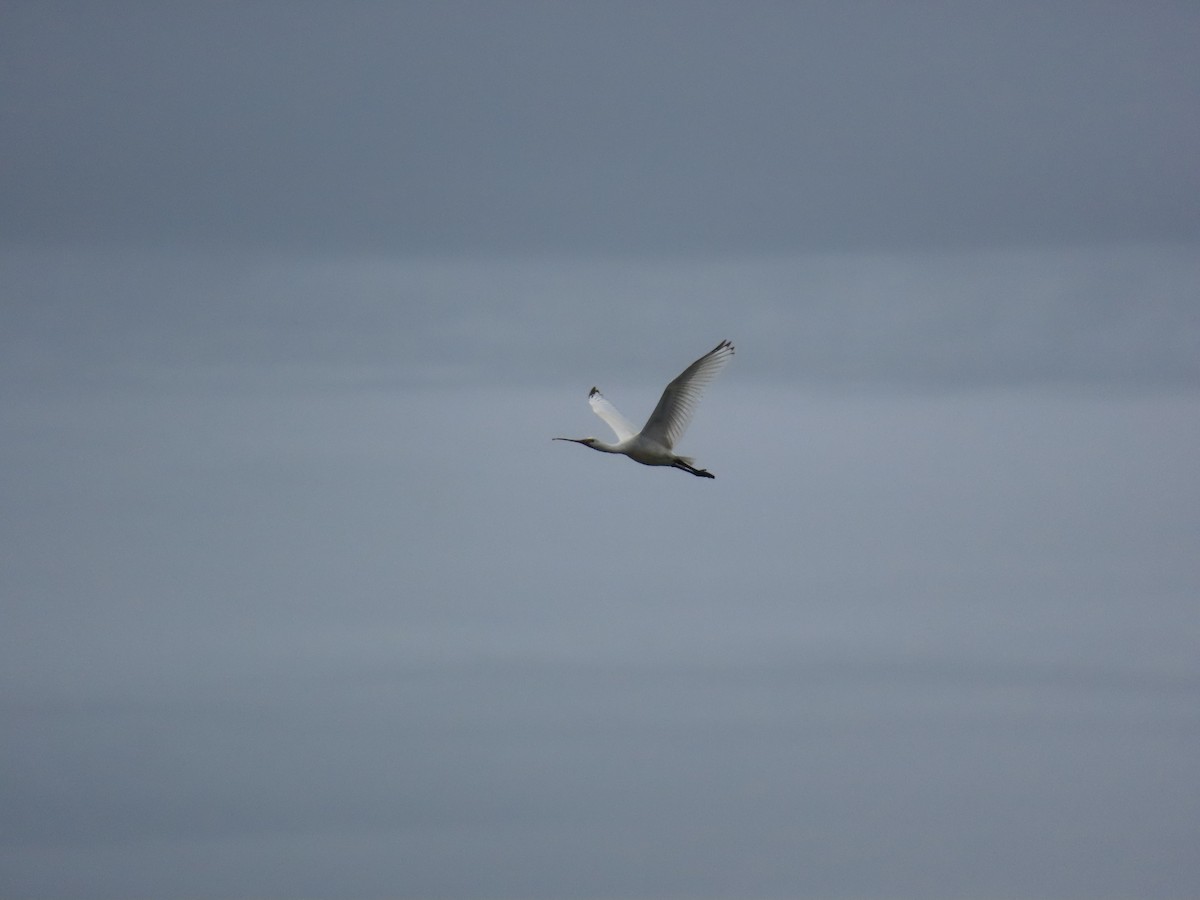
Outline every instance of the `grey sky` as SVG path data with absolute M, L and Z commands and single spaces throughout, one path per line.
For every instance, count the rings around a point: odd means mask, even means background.
M 1200 434 L 1200 14 L 1193 4 L 8 3 L 0 6 L 0 895 L 7 897 L 865 898 L 1199 896 L 1200 486 L 1195 459 Z M 725 336 L 739 349 L 702 404 L 681 449 L 718 476 L 710 482 L 549 441 L 605 432 L 585 402 L 594 383 L 634 422 L 644 418 L 667 380 Z
M 330 246 L 404 253 L 439 251 L 698 252 L 1129 240 L 1196 238 L 1199 155 L 1200 14 L 1191 3 L 820 4 L 618 3 L 193 4 L 5 3 L 0 48 L 5 154 L 3 235 L 12 239 Z

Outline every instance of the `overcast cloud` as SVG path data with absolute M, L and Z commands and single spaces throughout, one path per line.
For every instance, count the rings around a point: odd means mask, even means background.
M 0 8 L 0 889 L 3 897 L 920 898 L 1174 898 L 1200 895 L 1200 563 L 1200 55 L 1200 13 L 1192 4 L 4 3 Z M 710 482 L 549 441 L 605 432 L 585 403 L 593 383 L 638 422 L 671 376 L 726 336 L 738 354 L 705 399 L 681 449 L 718 476 Z
M 405 253 L 447 251 L 793 252 L 797 249 L 1196 238 L 1200 121 L 1195 108 L 1200 17 L 1188 3 L 824 4 L 617 3 L 193 4 L 6 3 L 1 47 L 6 141 L 3 236 L 11 238 L 309 246 Z

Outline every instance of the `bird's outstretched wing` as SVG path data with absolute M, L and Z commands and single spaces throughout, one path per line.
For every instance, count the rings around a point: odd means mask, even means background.
M 656 407 L 641 432 L 641 436 L 658 442 L 670 449 L 683 435 L 704 389 L 725 366 L 734 353 L 734 346 L 726 339 L 711 351 L 695 361 L 666 387 Z
M 617 436 L 618 442 L 624 441 L 634 436 L 635 430 L 631 424 L 594 386 L 589 393 L 589 403 L 595 414 L 605 421 Z

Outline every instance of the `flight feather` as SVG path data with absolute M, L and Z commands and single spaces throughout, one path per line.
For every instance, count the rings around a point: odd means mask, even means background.
M 690 365 L 666 387 L 655 409 L 641 431 L 641 436 L 670 448 L 681 438 L 690 422 L 694 410 L 706 387 L 726 365 L 734 353 L 733 345 L 727 339 Z
M 627 440 L 635 435 L 636 431 L 632 425 L 601 393 L 597 388 L 593 387 L 589 394 L 589 404 L 596 415 L 606 422 L 615 434 L 619 442 Z

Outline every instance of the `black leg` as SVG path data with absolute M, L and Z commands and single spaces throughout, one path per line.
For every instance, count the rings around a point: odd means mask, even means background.
M 680 468 L 696 476 L 712 479 L 715 479 L 715 476 L 706 470 L 701 469 L 697 469 L 677 459 L 672 465 L 675 467 Z

